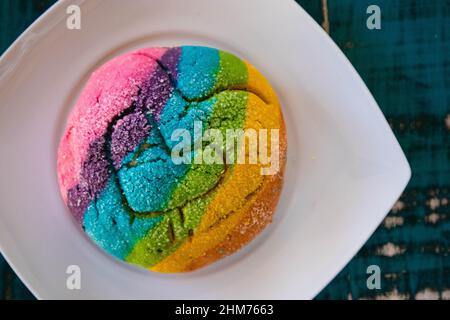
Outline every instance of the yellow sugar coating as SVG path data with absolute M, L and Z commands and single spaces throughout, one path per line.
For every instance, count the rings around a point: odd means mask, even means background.
M 278 114 L 277 118 L 279 123 L 277 127 L 278 129 L 280 126 L 281 121 L 282 123 L 281 111 L 278 99 L 275 92 L 265 77 L 252 65 L 246 62 L 247 70 L 248 71 L 247 90 L 254 93 L 263 99 L 267 105 L 271 105 L 270 110 Z
M 173 253 L 149 269 L 160 272 L 181 272 L 186 270 L 192 260 L 202 256 L 206 252 L 226 240 L 228 234 L 239 225 L 250 207 L 254 205 L 256 198 L 252 196 L 267 184 L 271 183 L 271 179 L 261 174 L 261 164 L 248 164 L 248 154 L 246 149 L 246 164 L 236 164 L 229 166 L 220 184 L 215 191 L 215 196 L 207 208 L 198 227 L 191 238 L 184 243 Z M 248 85 L 245 89 L 249 90 L 247 105 L 247 111 L 244 129 L 279 129 L 283 123 L 280 107 L 276 95 L 267 81 L 254 67 L 247 63 L 248 75 Z M 268 150 L 270 150 L 270 135 L 267 143 Z

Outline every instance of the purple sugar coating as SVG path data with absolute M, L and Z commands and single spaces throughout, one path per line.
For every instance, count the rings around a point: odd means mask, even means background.
M 103 136 L 91 143 L 88 150 L 88 159 L 83 164 L 80 176 L 80 182 L 72 188 L 68 190 L 68 207 L 74 215 L 78 222 L 82 222 L 83 215 L 89 204 L 105 187 L 109 176 L 109 164 L 106 155 L 106 142 Z
M 177 68 L 181 53 L 181 47 L 169 49 L 161 58 L 158 62 L 161 65 L 156 68 L 153 75 L 149 80 L 142 88 L 136 105 L 143 110 L 152 114 L 156 122 L 159 122 L 161 111 L 169 98 L 173 90 L 173 82 L 176 81 L 178 75 Z
M 106 141 L 104 137 L 100 137 L 100 138 L 94 141 L 90 146 L 88 154 L 88 158 L 83 164 L 81 175 L 81 180 L 83 180 L 87 183 L 90 188 L 92 194 L 97 195 L 105 186 L 107 182 L 110 171 L 109 170 L 109 163 L 106 154 Z
M 181 47 L 170 48 L 160 59 L 160 64 L 163 65 L 166 70 L 173 81 L 176 81 L 178 77 L 178 72 L 177 68 L 179 60 L 180 60 L 181 52 Z
M 78 223 L 82 224 L 85 211 L 89 205 L 92 199 L 89 191 L 89 187 L 85 184 L 79 183 L 73 187 L 68 190 L 67 195 L 68 201 L 67 205 L 68 205 L 70 211 L 75 218 Z
M 123 159 L 127 154 L 135 149 L 149 134 L 151 127 L 145 115 L 142 112 L 138 111 L 127 116 L 117 121 L 113 129 L 111 140 L 111 155 L 115 168 L 118 169 Z
M 166 102 L 169 98 L 173 90 L 173 86 L 167 73 L 159 66 L 157 66 L 154 72 L 152 77 L 142 86 L 139 96 L 136 102 L 137 108 L 146 112 L 150 112 L 157 122 L 159 122 L 159 118 L 162 110 Z

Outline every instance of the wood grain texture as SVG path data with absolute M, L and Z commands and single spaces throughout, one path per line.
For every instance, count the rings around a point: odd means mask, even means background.
M 358 71 L 379 104 L 402 147 L 412 167 L 412 178 L 405 191 L 388 216 L 365 245 L 345 268 L 321 293 L 317 298 L 328 299 L 358 299 L 362 298 L 387 299 L 450 299 L 450 115 L 450 31 L 450 1 L 404 0 L 328 0 L 329 33 Z M 381 30 L 370 30 L 366 27 L 367 7 L 375 3 L 381 8 Z M 366 285 L 367 276 L 366 269 L 372 263 L 381 267 L 381 290 L 369 290 Z M 297 0 L 319 23 L 323 25 L 323 13 L 308 0 Z

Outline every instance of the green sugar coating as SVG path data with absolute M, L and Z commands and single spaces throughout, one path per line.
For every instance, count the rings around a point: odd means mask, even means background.
M 219 52 L 220 60 L 220 67 L 216 79 L 215 89 L 218 91 L 225 89 L 239 88 L 247 84 L 248 78 L 247 66 L 245 64 L 242 60 L 231 54 L 226 52 L 221 51 Z
M 228 91 L 224 91 L 216 95 L 217 102 L 212 114 L 208 120 L 208 128 L 212 128 L 219 129 L 224 137 L 226 136 L 226 129 L 242 129 L 245 121 L 248 96 L 248 93 L 244 91 L 234 90 L 230 90 Z
M 168 205 L 168 207 L 180 206 L 188 200 L 203 194 L 212 188 L 213 188 L 224 172 L 224 165 L 220 164 L 202 165 L 204 164 L 192 164 L 192 165 L 186 175 L 179 183 L 174 190 Z
M 148 233 L 134 247 L 130 254 L 126 257 L 126 261 L 141 266 L 152 266 L 176 250 L 188 237 L 194 233 L 194 230 L 198 225 L 205 210 L 214 196 L 214 191 L 189 202 L 182 209 L 175 209 L 165 213 L 162 221 Z

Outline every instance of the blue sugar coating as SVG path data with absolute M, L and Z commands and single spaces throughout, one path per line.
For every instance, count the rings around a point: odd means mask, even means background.
M 178 123 L 182 118 L 185 114 L 189 108 L 189 103 L 185 101 L 180 93 L 176 91 L 174 91 L 166 103 L 160 114 L 160 119 L 157 128 L 169 149 L 173 149 L 171 148 L 178 143 L 171 141 L 171 137 L 173 130 L 179 128 Z
M 142 164 L 150 162 L 163 161 L 165 162 L 169 160 L 170 156 L 167 151 L 165 147 L 161 146 L 155 146 L 144 150 L 136 159 L 135 162 L 136 166 L 138 166 Z
M 171 140 L 172 133 L 177 129 L 183 129 L 188 130 L 192 140 L 194 138 L 194 121 L 201 121 L 204 130 L 208 122 L 208 120 L 212 114 L 214 106 L 217 101 L 215 97 L 209 99 L 201 102 L 186 102 L 180 94 L 176 92 L 174 92 L 166 104 L 162 111 L 158 127 L 166 144 L 170 150 L 179 143 L 181 139 L 174 141 Z M 196 141 L 192 141 L 193 144 Z
M 151 229 L 162 220 L 163 216 L 151 217 L 140 217 L 136 216 L 133 220 L 123 203 L 119 188 L 117 184 L 116 178 L 113 174 L 104 190 L 96 201 L 91 202 L 84 216 L 83 225 L 86 233 L 101 247 L 108 252 L 120 259 L 124 259 L 131 251 L 137 241 L 143 237 Z
M 141 212 L 149 212 L 162 211 L 165 209 L 170 193 L 180 178 L 185 175 L 185 170 L 184 166 L 176 166 L 169 157 L 166 161 L 162 160 L 154 161 L 141 164 L 135 167 L 123 167 L 118 174 L 121 186 L 123 190 L 129 205 L 134 211 Z
M 183 46 L 182 48 L 180 60 L 178 66 L 178 71 L 177 88 L 187 99 L 198 99 L 211 94 L 215 87 L 216 77 L 220 67 L 220 58 L 219 51 L 216 49 L 206 47 L 192 46 Z

